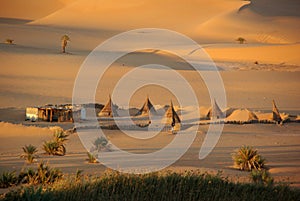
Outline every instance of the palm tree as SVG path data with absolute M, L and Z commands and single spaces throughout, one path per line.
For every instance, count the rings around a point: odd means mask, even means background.
M 5 40 L 5 43 L 8 44 L 12 45 L 14 40 L 13 39 L 9 39 L 9 38 Z
M 108 141 L 105 137 L 101 136 L 102 137 L 98 137 L 94 142 L 95 143 L 93 143 L 97 151 L 108 150 L 109 152 L 110 148 L 110 144 L 109 146 Z
M 260 170 L 265 168 L 265 159 L 259 155 L 257 150 L 255 150 L 251 147 L 247 146 L 243 146 L 235 153 L 232 156 L 232 158 L 234 162 L 234 166 L 239 169 L 242 170 L 250 171 L 254 169 L 255 170 Z
M 34 160 L 36 156 L 37 148 L 34 146 L 30 144 L 28 146 L 26 145 L 23 147 L 22 148 L 24 152 L 21 156 L 21 158 L 25 158 L 26 159 L 28 163 L 32 163 Z
M 65 142 L 67 139 L 67 138 L 69 135 L 65 133 L 62 129 L 57 129 L 59 130 L 55 130 L 53 137 L 53 140 L 44 142 L 43 147 L 44 150 L 50 155 L 57 155 L 62 156 L 66 154 Z
M 62 54 L 63 53 L 67 52 L 65 51 L 68 41 L 70 41 L 70 39 L 68 35 L 63 35 L 61 39 L 62 50 Z
M 97 157 L 91 153 L 89 152 L 87 152 L 88 159 L 88 163 L 98 163 Z
M 246 41 L 247 40 L 241 37 L 239 37 L 235 40 L 237 41 L 241 44 L 244 44 Z

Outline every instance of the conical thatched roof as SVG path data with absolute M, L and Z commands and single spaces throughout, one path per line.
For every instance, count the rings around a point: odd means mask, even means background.
M 281 122 L 282 120 L 282 119 L 279 112 L 278 108 L 277 108 L 274 99 L 272 102 L 273 107 L 272 112 L 272 120 L 276 121 L 277 122 Z
M 217 104 L 215 99 L 214 98 L 212 106 L 208 112 L 207 114 L 207 118 L 212 119 L 210 120 L 224 118 L 225 115 L 224 114 Z
M 174 109 L 172 101 L 171 100 L 171 104 L 170 106 L 166 112 L 165 115 L 167 119 L 166 123 L 172 125 L 170 126 L 175 126 L 176 124 L 180 124 L 181 122 L 181 121 L 178 115 Z
M 149 115 L 149 113 L 154 114 L 155 116 L 156 112 L 156 111 L 148 96 L 147 97 L 145 102 L 141 108 L 137 113 L 136 116 L 141 115 Z
M 108 101 L 99 113 L 98 116 L 103 117 L 109 117 L 118 116 L 117 111 L 116 113 L 117 106 L 113 104 L 112 99 L 111 101 L 111 96 L 109 96 L 109 100 Z

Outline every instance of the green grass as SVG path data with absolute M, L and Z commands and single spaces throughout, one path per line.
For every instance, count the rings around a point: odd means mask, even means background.
M 267 186 L 255 184 L 237 184 L 230 182 L 219 175 L 202 174 L 198 173 L 188 172 L 181 174 L 169 172 L 167 173 L 154 173 L 142 175 L 123 174 L 112 172 L 107 173 L 100 177 L 81 177 L 81 179 L 74 177 L 61 180 L 51 185 L 41 186 L 27 186 L 14 191 L 10 191 L 2 200 L 62 200 L 66 201 L 71 200 L 78 200 L 82 201 L 87 200 L 173 200 L 249 200 L 299 200 L 300 198 L 300 189 L 293 189 L 288 186 Z

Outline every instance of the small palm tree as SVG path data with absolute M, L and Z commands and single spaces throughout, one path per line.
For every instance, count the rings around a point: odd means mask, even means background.
M 251 147 L 247 146 L 243 146 L 235 153 L 232 156 L 232 158 L 234 162 L 234 166 L 239 169 L 242 170 L 251 171 L 252 169 L 256 170 L 260 170 L 264 168 L 265 164 L 265 159 L 263 158 L 259 155 L 257 150 L 255 150 Z
M 105 137 L 101 136 L 99 139 L 99 137 L 95 140 L 93 144 L 94 144 L 97 151 L 107 150 L 111 150 L 110 149 L 108 142 L 108 141 Z
M 246 41 L 247 40 L 241 37 L 239 37 L 235 40 L 237 41 L 241 44 L 244 44 Z
M 89 152 L 87 152 L 88 158 L 88 163 L 98 163 L 98 161 L 96 157 L 96 156 Z
M 66 151 L 65 145 L 65 141 L 67 141 L 67 137 L 70 135 L 66 134 L 63 130 L 57 130 L 54 134 L 54 143 L 55 141 L 58 145 L 57 151 L 56 155 L 65 155 Z
M 273 185 L 274 181 L 274 179 L 269 172 L 270 171 L 264 170 L 252 170 L 250 174 L 250 176 L 252 179 L 253 183 L 262 185 L 266 185 L 268 186 Z
M 63 53 L 67 52 L 65 51 L 68 41 L 70 41 L 70 39 L 68 35 L 63 35 L 61 38 L 62 53 Z
M 58 148 L 58 143 L 54 141 L 48 141 L 44 142 L 43 146 L 43 150 L 49 155 L 56 155 L 56 152 Z
M 0 188 L 7 188 L 11 186 L 16 185 L 18 181 L 15 172 L 3 172 L 0 176 Z
M 11 39 L 6 39 L 5 42 L 7 44 L 13 44 L 13 41 L 15 40 Z
M 43 147 L 43 148 L 47 154 L 52 155 L 57 155 L 62 156 L 66 154 L 66 151 L 65 142 L 67 139 L 67 138 L 69 135 L 65 133 L 62 129 L 58 129 L 54 131 L 53 140 L 44 142 Z
M 24 152 L 21 156 L 21 158 L 25 158 L 28 163 L 32 163 L 34 160 L 36 156 L 37 149 L 38 148 L 30 144 L 28 146 L 26 145 L 23 147 L 22 148 Z

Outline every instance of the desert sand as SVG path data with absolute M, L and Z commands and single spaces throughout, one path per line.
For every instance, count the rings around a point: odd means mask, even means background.
M 121 32 L 137 28 L 167 28 L 187 35 L 200 44 L 216 64 L 223 80 L 227 98 L 227 106 L 236 109 L 246 108 L 254 112 L 261 118 L 272 111 L 272 100 L 275 99 L 280 112 L 296 116 L 300 114 L 299 100 L 300 76 L 300 18 L 299 13 L 300 3 L 294 0 L 252 0 L 251 2 L 234 0 L 192 1 L 188 4 L 182 1 L 146 1 L 131 0 L 126 2 L 119 0 L 110 1 L 80 0 L 31 1 L 23 5 L 22 1 L 1 0 L 0 21 L 0 95 L 0 172 L 7 170 L 20 171 L 23 167 L 34 166 L 26 164 L 19 156 L 22 152 L 21 147 L 31 143 L 39 148 L 39 161 L 49 161 L 50 165 L 61 169 L 67 173 L 75 173 L 78 168 L 89 174 L 99 174 L 107 168 L 100 164 L 87 164 L 86 159 L 86 151 L 76 133 L 71 135 L 67 145 L 67 155 L 62 157 L 43 155 L 42 142 L 51 138 L 51 131 L 48 127 L 59 126 L 65 129 L 73 128 L 73 124 L 69 123 L 25 122 L 25 108 L 31 106 L 41 106 L 49 103 L 54 104 L 71 103 L 74 83 L 81 65 L 90 52 L 103 41 Z M 210 172 L 222 171 L 234 181 L 249 181 L 248 173 L 232 169 L 231 152 L 243 145 L 253 145 L 267 160 L 267 164 L 276 181 L 289 181 L 295 186 L 300 187 L 300 127 L 298 123 L 291 123 L 281 126 L 273 124 L 225 125 L 221 138 L 212 153 L 203 160 L 198 160 L 198 153 L 206 133 L 207 125 L 200 125 L 195 141 L 186 154 L 169 168 L 176 171 L 183 171 L 189 169 L 199 169 Z M 104 104 L 119 79 L 127 72 L 144 63 L 162 63 L 171 64 L 173 68 L 188 79 L 198 98 L 200 110 L 206 111 L 210 107 L 211 101 L 205 84 L 196 72 L 191 70 L 177 58 L 162 52 L 146 52 L 141 51 L 130 54 L 114 63 L 106 73 L 104 79 L 99 82 L 96 95 L 96 102 Z M 119 131 L 105 130 L 107 135 L 111 141 L 125 150 L 135 152 L 145 152 L 159 149 L 167 144 L 172 137 L 163 132 L 148 142 L 128 138 Z M 177 103 L 173 93 L 157 86 L 148 86 L 138 90 L 131 99 L 130 106 L 140 108 L 148 94 L 156 106 L 165 106 L 172 99 Z M 67 54 L 62 54 L 60 37 L 66 33 L 71 39 L 67 47 Z M 239 36 L 246 39 L 246 44 L 239 44 L 236 40 Z M 5 44 L 5 39 L 14 39 L 14 45 Z M 244 113 L 234 115 L 237 119 L 245 117 Z M 207 74 L 209 69 L 203 69 Z

